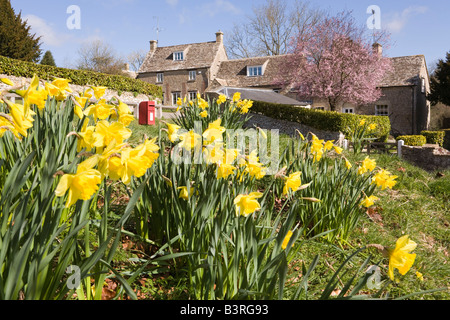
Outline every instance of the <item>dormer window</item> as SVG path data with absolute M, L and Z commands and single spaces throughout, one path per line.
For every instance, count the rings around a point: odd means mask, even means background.
M 251 77 L 254 76 L 262 76 L 263 74 L 263 66 L 261 65 L 257 66 L 248 66 L 247 69 L 247 76 Z
M 182 51 L 178 51 L 180 52 L 174 52 L 173 55 L 173 60 L 176 61 L 183 61 L 184 59 L 184 52 Z

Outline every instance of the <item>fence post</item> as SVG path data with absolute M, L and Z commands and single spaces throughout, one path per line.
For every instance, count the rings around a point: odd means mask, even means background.
M 345 139 L 343 141 L 343 149 L 347 150 L 348 148 L 348 141 L 349 140 Z
M 404 141 L 403 140 L 399 140 L 397 143 L 397 154 L 400 159 L 402 156 L 402 146 L 404 145 Z

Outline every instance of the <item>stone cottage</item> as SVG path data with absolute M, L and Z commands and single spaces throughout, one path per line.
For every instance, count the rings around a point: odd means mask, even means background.
M 216 35 L 216 41 L 163 47 L 158 47 L 156 41 L 150 41 L 150 50 L 142 66 L 138 72 L 137 78 L 161 86 L 164 94 L 163 105 L 175 105 L 178 98 L 195 99 L 197 94 L 213 96 L 220 94 L 225 94 L 230 97 L 236 91 L 242 92 L 242 98 L 285 104 L 295 105 L 323 110 L 330 110 L 327 101 L 308 97 L 308 102 L 298 98 L 295 92 L 291 91 L 286 92 L 274 83 L 281 61 L 287 56 L 283 55 L 229 60 L 226 51 L 223 41 L 223 33 L 219 31 Z M 389 116 L 393 134 L 416 134 L 423 130 L 428 129 L 430 121 L 430 103 L 425 99 L 430 90 L 429 77 L 425 57 L 420 55 L 391 58 L 393 68 L 391 72 L 387 73 L 379 86 L 383 92 L 381 98 L 373 104 L 358 106 L 346 103 L 337 108 L 340 112 L 371 115 Z M 381 45 L 375 44 L 374 48 L 380 56 L 382 52 Z

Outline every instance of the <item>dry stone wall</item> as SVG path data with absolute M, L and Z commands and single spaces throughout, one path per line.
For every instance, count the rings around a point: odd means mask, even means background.
M 417 166 L 429 171 L 439 170 L 446 169 L 450 168 L 450 151 L 436 145 L 426 145 L 421 147 L 409 146 L 402 146 L 402 158 L 412 163 Z

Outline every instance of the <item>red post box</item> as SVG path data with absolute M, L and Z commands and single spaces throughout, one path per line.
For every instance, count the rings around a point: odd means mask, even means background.
M 144 101 L 139 104 L 139 124 L 142 125 L 155 125 L 155 101 Z

